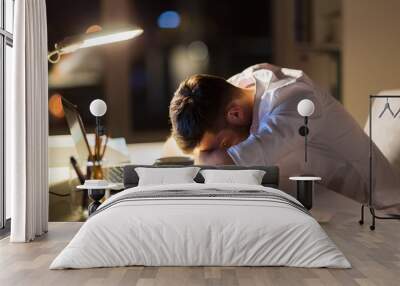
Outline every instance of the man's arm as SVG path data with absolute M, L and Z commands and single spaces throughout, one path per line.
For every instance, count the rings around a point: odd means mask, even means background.
M 271 112 L 267 114 L 260 120 L 257 134 L 252 134 L 245 140 L 231 147 L 227 150 L 228 154 L 237 165 L 251 166 L 252 165 L 271 165 L 276 163 L 294 149 L 304 144 L 304 137 L 300 136 L 298 132 L 299 128 L 304 124 L 304 118 L 299 115 L 297 111 L 297 106 L 299 101 L 306 98 L 312 100 L 316 106 L 316 112 L 312 115 L 311 120 L 312 124 L 309 136 L 310 140 L 319 133 L 319 129 L 321 125 L 316 123 L 321 117 L 321 105 L 318 98 L 313 94 L 314 90 L 312 88 L 302 84 L 288 86 L 280 92 L 289 93 L 289 96 L 282 95 L 282 100 Z
M 234 165 L 233 161 L 227 152 L 226 149 L 213 149 L 215 150 L 207 151 L 203 151 L 195 152 L 194 156 L 195 162 L 196 164 L 205 165 Z

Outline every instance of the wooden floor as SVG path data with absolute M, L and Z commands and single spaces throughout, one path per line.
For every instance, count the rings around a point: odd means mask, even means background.
M 80 227 L 82 223 L 50 223 L 49 233 L 29 244 L 10 244 L 7 238 L 0 241 L 0 286 L 35 285 L 66 285 L 70 286 L 79 285 L 138 285 L 142 286 L 163 285 L 171 286 L 188 285 L 257 285 L 347 285 L 380 285 L 385 286 L 400 285 L 400 223 L 396 221 L 379 221 L 375 232 L 370 231 L 367 224 L 363 226 L 358 225 L 359 206 L 331 192 L 322 191 L 317 193 L 315 215 L 321 219 L 320 211 L 330 211 L 331 216 L 329 221 L 321 224 L 333 240 L 344 253 L 352 264 L 353 268 L 348 270 L 326 269 L 313 269 L 278 267 L 134 267 L 80 270 L 48 270 L 49 264 L 68 242 Z

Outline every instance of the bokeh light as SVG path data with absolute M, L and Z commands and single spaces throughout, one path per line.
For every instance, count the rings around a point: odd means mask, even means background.
M 190 43 L 187 49 L 188 55 L 191 60 L 196 61 L 207 61 L 208 59 L 208 48 L 206 44 L 204 42 L 200 41 L 195 41 L 191 43 Z
M 159 17 L 158 18 L 158 25 L 160 28 L 167 29 L 173 29 L 177 28 L 180 24 L 180 18 L 179 14 L 175 11 L 166 11 L 162 13 L 161 13 Z
M 57 93 L 54 93 L 49 99 L 48 105 L 49 107 L 49 111 L 51 115 L 58 119 L 60 119 L 64 117 L 64 113 L 62 103 L 61 95 Z
M 99 25 L 91 25 L 86 31 L 87 34 L 91 33 L 100 32 L 102 29 L 103 28 Z

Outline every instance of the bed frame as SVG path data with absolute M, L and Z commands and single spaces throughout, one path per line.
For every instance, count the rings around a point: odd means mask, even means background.
M 231 165 L 227 166 L 216 166 L 194 165 L 202 169 L 210 169 L 233 170 L 241 170 L 254 169 L 267 171 L 262 180 L 262 185 L 268 187 L 279 188 L 279 168 L 276 166 L 256 166 L 248 167 Z M 186 167 L 188 166 L 176 165 L 166 165 L 162 166 L 146 165 L 125 165 L 124 168 L 124 175 L 123 180 L 125 189 L 137 186 L 139 179 L 138 175 L 135 170 L 136 167 L 163 168 L 180 167 Z M 200 173 L 195 177 L 195 181 L 199 183 L 204 183 L 204 179 Z

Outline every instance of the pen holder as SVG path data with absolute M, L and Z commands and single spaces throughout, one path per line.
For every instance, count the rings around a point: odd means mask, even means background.
M 104 179 L 104 173 L 102 167 L 102 162 L 100 161 L 94 161 L 92 164 L 91 170 L 91 174 L 90 178 L 93 179 Z
M 102 166 L 103 164 L 102 158 L 103 158 L 106 149 L 107 143 L 107 136 L 103 146 L 102 141 L 103 141 L 101 137 L 96 134 L 95 139 L 94 153 L 91 159 L 91 161 L 89 157 L 89 162 L 87 163 L 91 165 L 90 172 L 90 176 L 88 176 L 92 179 L 104 179 L 104 174 Z
M 87 179 L 104 179 L 103 161 L 102 159 L 106 148 L 107 140 L 103 146 L 103 150 L 104 151 L 100 152 L 101 146 L 101 142 L 102 140 L 98 137 L 96 136 L 95 144 L 94 149 L 95 151 L 93 155 L 89 156 L 87 164 Z

